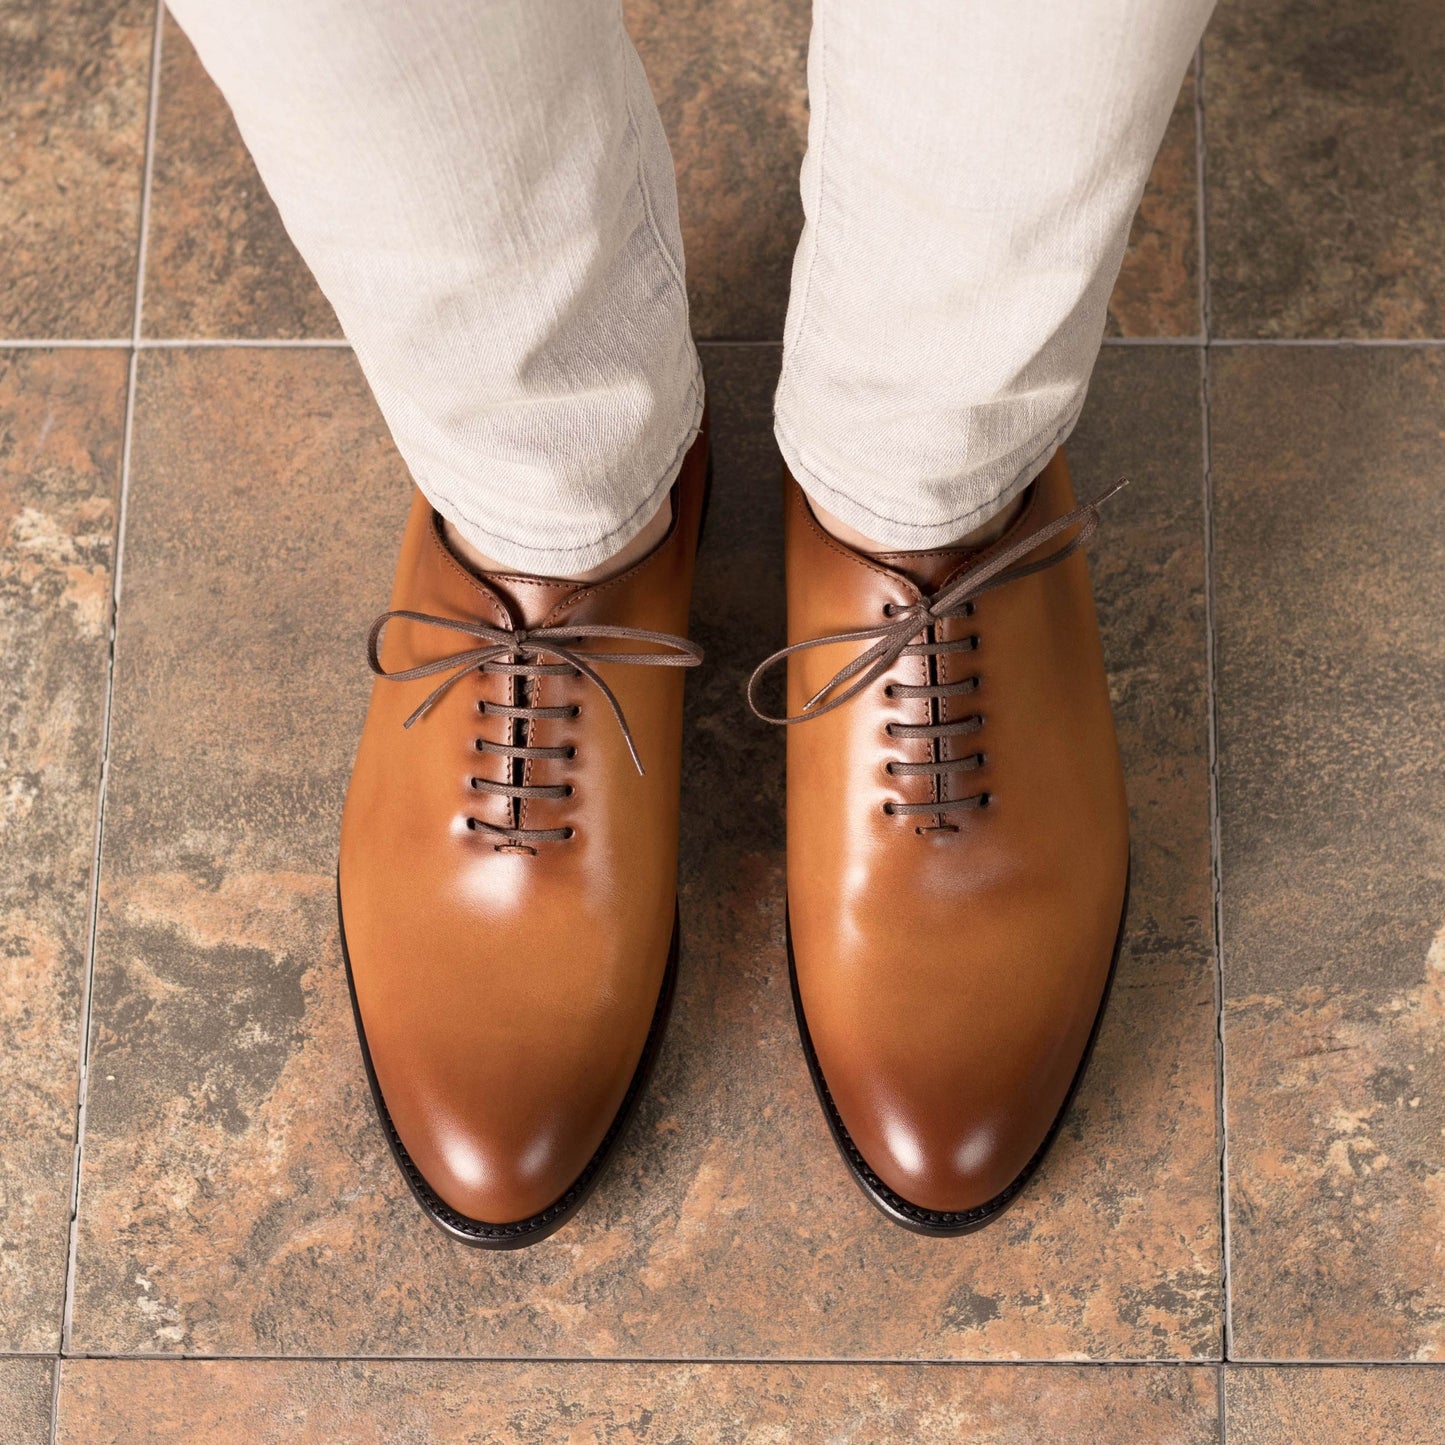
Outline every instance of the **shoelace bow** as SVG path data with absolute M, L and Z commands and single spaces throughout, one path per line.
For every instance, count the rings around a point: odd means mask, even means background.
M 1099 509 L 1128 483 L 1123 478 L 1104 494 L 1026 535 L 931 596 L 906 606 L 884 605 L 885 623 L 808 639 L 779 649 L 757 666 L 747 684 L 747 700 L 754 714 L 765 723 L 788 726 L 817 718 L 847 703 L 879 680 L 902 657 L 930 656 L 974 649 L 978 638 L 915 642 L 941 620 L 972 615 L 974 601 L 984 593 L 1053 566 L 1087 545 L 1099 528 Z M 792 656 L 817 647 L 871 642 L 870 646 L 844 666 L 807 700 L 798 714 L 774 716 L 761 709 L 756 696 L 761 680 L 775 667 Z M 889 735 L 904 740 L 935 740 L 977 731 L 983 720 L 976 716 L 936 724 L 889 724 Z M 890 691 L 896 697 L 938 699 L 960 695 L 977 689 L 977 676 L 953 683 L 893 684 Z M 892 775 L 939 774 L 979 767 L 981 759 L 976 756 L 920 763 L 892 762 L 887 767 Z M 966 798 L 885 805 L 885 811 L 896 814 L 939 814 L 950 809 L 980 806 L 985 793 Z M 1030 562 L 1021 561 L 1049 541 L 1077 525 L 1076 536 L 1043 557 Z
M 581 676 L 590 682 L 608 703 L 639 776 L 645 771 L 621 704 L 594 664 L 640 666 L 695 667 L 703 660 L 703 650 L 686 638 L 639 628 L 602 624 L 575 624 L 527 629 L 445 617 L 407 610 L 383 612 L 372 625 L 367 642 L 368 664 L 378 677 L 403 683 L 451 671 L 403 722 L 407 729 L 420 720 L 450 687 L 471 672 L 535 679 L 551 676 Z M 433 626 L 478 639 L 482 645 L 411 668 L 388 673 L 379 658 L 381 636 L 388 622 L 399 619 Z M 480 712 L 529 725 L 533 720 L 575 718 L 581 710 L 577 705 L 498 704 L 485 700 L 478 704 Z M 472 786 L 479 791 L 521 802 L 530 799 L 557 799 L 572 795 L 571 783 L 537 785 L 472 778 Z M 476 738 L 477 750 L 507 759 L 509 769 L 513 763 L 576 757 L 573 746 L 534 746 L 517 743 L 498 743 Z M 505 828 L 472 818 L 470 825 L 518 844 L 571 838 L 572 828 L 537 829 Z M 669 650 L 657 652 L 579 652 L 572 644 L 590 639 L 614 639 L 654 645 Z

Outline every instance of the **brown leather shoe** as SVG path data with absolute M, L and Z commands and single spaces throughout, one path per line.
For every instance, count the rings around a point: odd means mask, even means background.
M 1094 506 L 1077 510 L 1062 452 L 1036 480 L 1019 520 L 991 547 L 868 558 L 825 533 L 795 482 L 786 481 L 789 644 L 754 674 L 787 657 L 789 732 L 787 792 L 788 907 L 795 1006 L 805 1051 L 833 1135 L 866 1194 L 893 1220 L 927 1234 L 962 1234 L 991 1220 L 1017 1195 L 1050 1144 L 1081 1074 L 1100 1019 L 1122 932 L 1128 872 L 1128 812 L 1083 546 L 1098 523 Z
M 704 500 L 707 443 L 705 431 L 690 450 L 673 494 L 674 525 L 658 548 L 628 571 L 596 584 L 473 574 L 448 549 L 437 515 L 419 493 L 413 499 L 389 611 L 373 627 L 369 657 L 378 672 L 341 824 L 339 899 L 353 1005 L 375 1103 L 395 1158 L 424 1210 L 450 1235 L 477 1246 L 508 1248 L 536 1242 L 561 1226 L 589 1192 L 641 1093 L 665 1024 L 678 951 L 676 886 L 683 668 L 700 662 L 701 650 L 685 640 L 695 551 Z

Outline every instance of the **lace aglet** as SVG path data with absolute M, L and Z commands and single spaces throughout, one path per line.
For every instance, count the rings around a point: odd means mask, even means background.
M 1094 504 L 1096 507 L 1101 506 L 1130 484 L 1130 479 L 1126 477 L 1119 477 L 1114 484 L 1100 496 Z

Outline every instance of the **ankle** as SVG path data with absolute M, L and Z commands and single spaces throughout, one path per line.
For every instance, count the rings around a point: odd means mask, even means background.
M 987 520 L 970 530 L 928 549 L 904 549 L 872 539 L 827 511 L 815 502 L 811 504 L 814 515 L 827 532 L 852 550 L 874 556 L 910 550 L 936 551 L 942 549 L 977 547 L 989 545 L 1003 535 L 1022 512 L 1027 494 L 1027 489 Z
M 641 529 L 616 552 L 597 565 L 585 570 L 546 574 L 552 579 L 588 584 L 605 580 L 627 570 L 652 552 L 667 535 L 672 523 L 672 504 L 670 492 Z M 443 519 L 444 536 L 451 549 L 468 567 L 479 573 L 494 575 L 537 575 L 534 571 L 509 565 L 487 555 L 468 541 L 449 520 Z

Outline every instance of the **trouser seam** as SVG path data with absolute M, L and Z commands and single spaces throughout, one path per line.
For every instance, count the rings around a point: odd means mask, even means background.
M 685 325 L 689 311 L 685 279 L 677 260 L 668 248 L 657 220 L 656 213 L 647 179 L 643 145 L 632 101 L 633 69 L 624 53 L 623 95 L 628 127 L 637 155 L 637 183 L 649 231 L 664 261 L 681 298 Z M 625 47 L 631 47 L 631 41 L 624 36 L 623 43 Z

